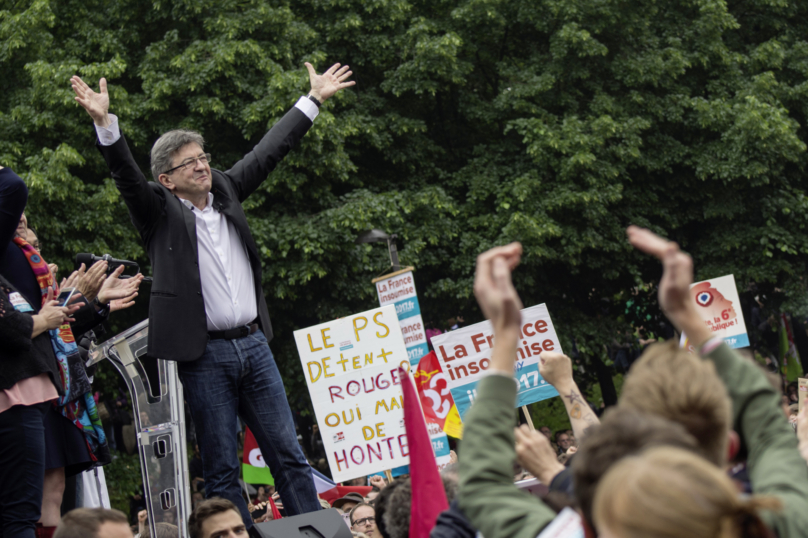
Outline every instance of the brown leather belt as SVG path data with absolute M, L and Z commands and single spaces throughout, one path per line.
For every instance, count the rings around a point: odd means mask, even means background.
M 245 337 L 254 333 L 259 329 L 258 323 L 252 323 L 252 324 L 221 331 L 208 331 L 209 338 L 212 340 L 219 339 L 231 340 Z

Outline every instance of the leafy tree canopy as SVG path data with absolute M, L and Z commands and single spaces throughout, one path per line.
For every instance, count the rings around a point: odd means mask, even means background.
M 491 246 L 519 239 L 526 249 L 524 263 L 514 276 L 525 305 L 547 302 L 567 351 L 574 340 L 585 357 L 605 357 L 603 344 L 627 328 L 625 305 L 633 289 L 658 280 L 659 264 L 632 251 L 625 240 L 625 225 L 638 223 L 676 240 L 695 257 L 698 280 L 733 273 L 743 293 L 753 282 L 769 308 L 807 312 L 804 275 L 808 243 L 808 200 L 805 181 L 808 54 L 806 4 L 785 0 L 691 0 L 686 2 L 550 0 L 527 2 L 515 0 L 193 0 L 0 1 L 0 162 L 18 172 L 30 185 L 29 219 L 39 230 L 47 257 L 67 269 L 75 252 L 86 251 L 149 263 L 98 151 L 90 119 L 74 102 L 68 79 L 75 73 L 96 85 L 102 75 L 109 79 L 112 105 L 144 172 L 152 143 L 163 131 L 180 126 L 203 132 L 216 167 L 229 168 L 308 88 L 304 60 L 322 69 L 337 61 L 351 65 L 358 85 L 327 103 L 306 139 L 245 204 L 264 262 L 264 288 L 276 327 L 275 349 L 290 392 L 306 394 L 291 331 L 377 305 L 371 279 L 388 265 L 383 247 L 353 243 L 358 231 L 376 227 L 399 235 L 401 262 L 414 265 L 425 318 L 438 322 L 460 314 L 469 322 L 481 319 L 470 289 L 476 255 Z M 140 306 L 117 317 L 118 330 L 145 316 L 145 292 Z

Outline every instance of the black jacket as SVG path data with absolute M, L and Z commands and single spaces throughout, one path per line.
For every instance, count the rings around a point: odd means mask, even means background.
M 203 354 L 208 341 L 207 324 L 199 271 L 195 215 L 171 191 L 158 183 L 147 181 L 135 162 L 123 136 L 111 146 L 98 145 L 128 209 L 132 220 L 142 238 L 151 261 L 154 279 L 150 297 L 148 346 L 150 354 L 161 359 L 180 361 L 194 361 Z M 312 121 L 297 108 L 292 108 L 263 138 L 255 148 L 229 170 L 223 172 L 212 168 L 212 191 L 216 208 L 234 224 L 246 248 L 254 277 L 259 323 L 268 340 L 272 339 L 272 327 L 261 286 L 262 274 L 259 252 L 252 236 L 241 204 L 260 184 L 311 127 Z
M 9 295 L 17 291 L 6 279 L 0 276 L 0 346 L 0 390 L 10 389 L 19 381 L 45 373 L 49 376 L 60 395 L 64 394 L 57 362 L 48 331 L 44 332 L 32 340 L 33 318 L 31 314 L 16 311 L 10 301 Z

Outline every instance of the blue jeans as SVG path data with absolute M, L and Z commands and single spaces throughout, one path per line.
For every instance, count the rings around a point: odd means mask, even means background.
M 45 469 L 44 417 L 52 403 L 48 402 L 29 406 L 16 405 L 0 414 L 0 485 L 0 536 L 9 537 L 35 538 L 35 524 L 40 520 Z
M 202 357 L 195 361 L 178 363 L 178 372 L 195 426 L 203 464 L 206 497 L 222 496 L 236 504 L 246 525 L 250 527 L 252 522 L 238 482 L 240 466 L 237 454 L 236 420 L 239 415 L 253 433 L 274 478 L 286 512 L 290 516 L 321 509 L 309 466 L 298 442 L 292 415 L 287 401 L 282 379 L 264 334 L 258 331 L 251 335 L 233 340 L 210 340 Z

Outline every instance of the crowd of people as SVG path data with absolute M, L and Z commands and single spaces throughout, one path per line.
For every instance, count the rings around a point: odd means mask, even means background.
M 330 503 L 318 496 L 311 472 L 323 449 L 321 442 L 301 443 L 269 343 L 273 334 L 261 283 L 261 263 L 241 204 L 309 130 L 323 102 L 351 83 L 349 67 L 336 64 L 320 75 L 308 64 L 311 88 L 246 157 L 225 172 L 211 169 L 201 134 L 177 129 L 163 134 L 151 150 L 152 183 L 138 170 L 111 106 L 104 78 L 97 93 L 78 77 L 70 79 L 77 100 L 93 120 L 100 149 L 151 259 L 154 277 L 149 308 L 149 352 L 177 363 L 198 447 L 192 462 L 193 511 L 187 521 L 164 521 L 148 526 L 148 512 L 139 510 L 136 530 L 121 511 L 82 507 L 60 516 L 65 477 L 110 461 L 108 436 L 119 446 L 126 440 L 104 432 L 84 358 L 94 330 L 110 313 L 132 305 L 143 277 L 121 278 L 122 267 L 112 270 L 104 260 L 78 269 L 57 283 L 58 268 L 45 262 L 43 247 L 24 215 L 28 190 L 23 180 L 7 167 L 0 170 L 0 384 L 0 537 L 88 537 L 175 536 L 184 525 L 192 538 L 256 535 L 255 524 L 332 508 L 343 515 L 354 536 L 396 538 L 411 537 L 419 483 L 404 475 L 390 481 L 377 476 L 359 480 L 371 486 L 365 494 L 350 493 Z M 514 369 L 522 305 L 511 278 L 523 252 L 518 243 L 489 250 L 478 257 L 473 293 L 495 332 L 489 374 L 479 383 L 474 403 L 464 420 L 464 434 L 455 462 L 440 471 L 447 508 L 426 525 L 432 537 L 542 537 L 547 528 L 563 523 L 590 537 L 796 537 L 808 535 L 808 414 L 791 409 L 800 394 L 716 337 L 700 318 L 691 292 L 693 262 L 678 246 L 642 228 L 628 227 L 628 241 L 639 251 L 661 260 L 663 271 L 656 300 L 674 330 L 687 333 L 692 350 L 641 335 L 642 353 L 624 361 L 628 371 L 618 403 L 599 415 L 574 379 L 572 359 L 560 353 L 542 352 L 539 373 L 558 391 L 572 428 L 554 431 L 517 424 Z M 247 497 L 239 480 L 239 418 L 251 429 L 276 482 Z M 534 479 L 545 487 L 530 495 L 520 486 Z M 125 394 L 107 406 L 126 414 Z M 602 344 L 619 355 L 623 345 L 617 340 Z M 76 289 L 70 301 L 58 302 L 65 289 Z

